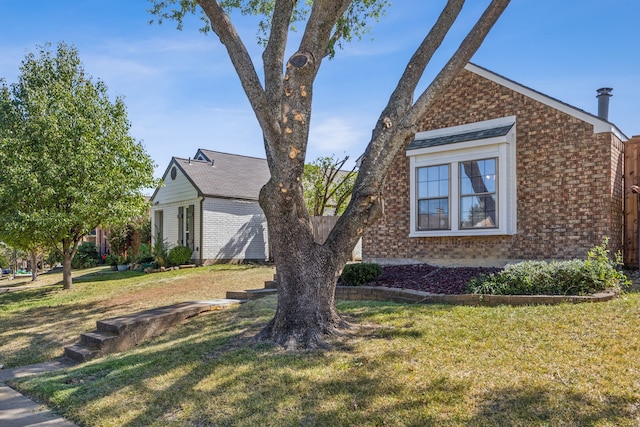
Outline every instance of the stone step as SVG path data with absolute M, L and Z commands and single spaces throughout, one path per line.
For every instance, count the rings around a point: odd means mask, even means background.
M 273 281 L 265 281 L 265 288 L 268 289 L 277 289 L 278 282 L 275 280 L 271 280 Z
M 114 351 L 117 351 L 117 342 L 120 337 L 119 335 L 101 331 L 94 331 L 90 332 L 84 333 L 80 335 L 80 344 L 90 348 L 100 350 L 106 353 Z
M 264 297 L 270 295 L 277 294 L 277 289 L 269 289 L 261 288 L 259 289 L 255 289 L 240 291 L 227 291 L 226 298 L 231 298 L 243 300 L 253 300 Z
M 127 350 L 150 338 L 160 335 L 173 326 L 183 322 L 187 319 L 206 312 L 225 308 L 242 303 L 236 299 L 219 299 L 204 301 L 186 302 L 144 311 L 128 315 L 110 318 L 96 322 L 98 330 L 81 334 L 79 343 L 65 348 L 65 357 L 77 361 L 82 362 L 111 353 Z
M 209 305 L 200 303 L 188 302 L 157 308 L 122 316 L 114 317 L 96 322 L 98 331 L 121 335 L 129 331 L 141 328 L 146 329 L 152 322 L 155 330 L 163 330 L 172 325 L 211 309 Z
M 81 344 L 76 344 L 64 348 L 64 356 L 65 358 L 79 362 L 84 362 L 103 356 L 103 352 L 97 349 L 93 349 Z

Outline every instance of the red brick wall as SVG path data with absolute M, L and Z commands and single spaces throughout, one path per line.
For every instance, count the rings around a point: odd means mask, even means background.
M 445 264 L 500 265 L 509 261 L 527 259 L 567 259 L 585 256 L 588 249 L 608 237 L 614 251 L 622 246 L 622 143 L 610 133 L 595 134 L 591 125 L 466 70 L 453 83 L 445 96 L 440 99 L 420 125 L 421 131 L 460 125 L 508 116 L 516 116 L 517 196 L 517 234 L 508 236 L 438 237 L 409 237 L 410 206 L 409 193 L 409 161 L 403 150 L 397 157 L 385 183 L 385 214 L 363 237 L 363 260 L 412 260 Z

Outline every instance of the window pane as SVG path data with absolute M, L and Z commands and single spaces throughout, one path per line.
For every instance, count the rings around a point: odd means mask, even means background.
M 420 201 L 418 207 L 418 230 L 428 230 L 449 229 L 449 223 L 448 200 L 447 198 L 441 198 L 439 199 L 429 199 Z
M 426 198 L 428 194 L 427 190 L 428 184 L 429 183 L 423 182 L 419 182 L 418 185 L 418 198 Z
M 484 160 L 460 162 L 460 184 L 461 194 L 465 195 L 491 192 L 495 192 L 496 188 L 496 159 L 486 159 Z
M 435 197 L 440 196 L 439 191 L 439 182 L 437 181 L 429 181 L 428 184 L 427 189 L 428 187 L 427 193 L 427 197 Z
M 476 161 L 460 162 L 460 228 L 494 228 L 498 227 L 496 215 L 496 204 L 497 196 L 496 191 L 497 187 L 496 182 L 497 178 L 496 171 L 496 159 L 485 159 Z
M 460 228 L 493 228 L 497 227 L 496 214 L 496 204 L 495 195 L 481 195 L 479 196 L 467 196 L 461 197 L 461 213 Z
M 418 182 L 426 182 L 427 180 L 427 168 L 418 168 L 417 171 L 418 172 L 417 175 Z

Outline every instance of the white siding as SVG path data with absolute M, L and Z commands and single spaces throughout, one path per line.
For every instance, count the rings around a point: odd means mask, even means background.
M 178 202 L 162 204 L 154 204 L 151 209 L 152 229 L 153 234 L 152 238 L 155 243 L 155 232 L 156 228 L 155 219 L 155 211 L 163 211 L 163 228 L 162 232 L 164 240 L 167 242 L 170 248 L 179 245 L 182 238 L 179 235 L 179 228 L 178 215 L 179 207 L 186 207 L 194 204 L 194 224 L 193 228 L 194 238 L 194 251 L 192 255 L 192 260 L 200 260 L 200 242 L 201 213 L 200 204 L 201 202 L 199 198 L 195 198 L 187 200 L 182 200 Z
M 171 179 L 171 169 L 175 166 L 170 166 L 168 171 L 164 178 L 164 187 L 159 188 L 153 199 L 154 203 L 157 203 L 161 205 L 176 202 L 180 202 L 186 205 L 183 201 L 197 198 L 198 194 L 197 190 L 181 171 L 180 169 L 176 167 L 176 175 L 175 179 Z
M 205 198 L 203 208 L 203 222 L 204 226 L 203 245 L 203 258 L 205 262 L 211 262 L 227 260 L 239 261 L 246 260 L 268 260 L 268 243 L 266 218 L 257 201 L 250 201 L 233 199 Z

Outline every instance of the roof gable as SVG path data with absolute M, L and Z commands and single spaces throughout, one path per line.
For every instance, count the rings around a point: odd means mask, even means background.
M 615 125 L 597 116 L 558 100 L 493 72 L 472 63 L 468 63 L 465 68 L 467 70 L 485 78 L 495 83 L 508 88 L 557 110 L 583 121 L 593 125 L 594 133 L 602 133 L 609 132 L 615 134 L 622 142 L 628 139 L 626 135 L 619 130 Z
M 168 182 L 168 176 L 172 167 L 177 167 L 191 183 L 197 191 L 199 196 L 243 199 L 250 200 L 258 200 L 260 190 L 270 177 L 266 159 L 256 158 L 200 149 L 196 154 L 196 158 L 205 158 L 205 160 L 188 159 L 173 157 L 163 177 L 164 182 Z

